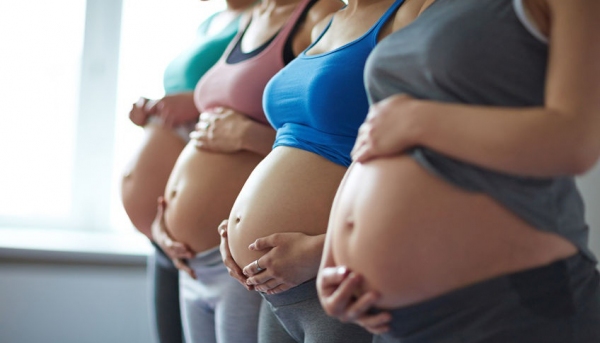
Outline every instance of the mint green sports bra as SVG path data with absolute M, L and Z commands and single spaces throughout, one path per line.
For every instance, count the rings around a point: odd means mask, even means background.
M 190 46 L 179 54 L 176 58 L 172 60 L 165 70 L 163 80 L 165 93 L 169 94 L 192 91 L 200 79 L 219 59 L 231 41 L 236 35 L 238 31 L 239 21 L 239 17 L 234 20 L 221 31 L 213 35 L 206 35 L 211 22 L 220 12 L 212 15 L 199 26 L 196 38 Z

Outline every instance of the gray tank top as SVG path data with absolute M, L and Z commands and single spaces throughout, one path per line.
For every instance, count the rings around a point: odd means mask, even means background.
M 516 14 L 517 1 L 509 0 L 437 0 L 407 27 L 383 39 L 369 57 L 365 70 L 365 81 L 370 100 L 373 104 L 394 94 L 405 93 L 417 98 L 452 103 L 515 107 L 543 106 L 548 52 L 547 44 L 536 38 L 522 20 L 524 16 Z M 408 153 L 424 168 L 449 182 L 466 190 L 485 193 L 534 227 L 561 235 L 573 243 L 591 260 L 597 261 L 588 247 L 589 230 L 584 218 L 584 203 L 572 177 L 538 178 L 511 175 L 483 168 L 448 157 L 424 147 L 417 147 Z

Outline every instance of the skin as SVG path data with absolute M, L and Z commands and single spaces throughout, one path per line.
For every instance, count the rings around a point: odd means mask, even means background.
M 221 253 L 231 275 L 248 288 L 271 294 L 283 292 L 306 281 L 316 277 L 322 252 L 327 224 L 332 202 L 346 169 L 310 152 L 287 147 L 276 147 L 255 169 L 240 193 L 228 219 L 218 228 L 221 235 Z M 350 1 L 347 8 L 334 14 L 332 25 L 319 42 L 308 51 L 308 55 L 324 53 L 340 47 L 364 34 L 392 4 L 392 1 Z M 387 23 L 381 32 L 381 38 L 398 27 L 405 25 L 416 16 L 424 1 L 411 0 L 399 9 L 395 18 Z M 329 19 L 322 22 L 313 32 L 313 39 L 319 36 Z
M 192 91 L 173 94 L 169 94 L 160 99 L 152 100 L 143 97 L 133 104 L 129 116 L 130 120 L 136 125 L 144 128 L 144 140 L 124 171 L 121 183 L 121 195 L 124 208 L 134 227 L 153 241 L 151 229 L 157 213 L 157 198 L 162 196 L 170 174 L 179 155 L 185 146 L 186 142 L 172 130 L 177 127 L 198 120 L 199 113 L 194 104 Z M 232 21 L 242 11 L 253 4 L 253 0 L 228 0 L 227 9 L 211 21 L 208 33 L 219 31 Z M 162 124 L 147 124 L 149 116 L 155 116 L 162 119 Z M 168 253 L 172 248 L 167 242 L 159 241 L 159 245 Z
M 180 155 L 170 177 L 164 193 L 164 204 L 154 223 L 155 238 L 160 244 L 172 245 L 170 256 L 180 269 L 190 272 L 189 268 L 185 267 L 185 259 L 198 253 L 219 245 L 219 236 L 215 231 L 222 219 L 227 217 L 245 181 L 264 156 L 270 152 L 276 134 L 270 126 L 258 123 L 231 109 L 223 107 L 217 107 L 201 113 L 199 122 L 191 136 L 192 140 Z M 242 51 L 252 51 L 262 45 L 280 30 L 299 3 L 297 0 L 266 0 L 255 6 L 249 14 L 251 20 L 241 43 Z M 292 40 L 293 51 L 298 54 L 310 44 L 310 35 L 315 24 L 331 13 L 339 9 L 342 4 L 336 0 L 320 0 L 309 10 L 305 20 L 298 28 Z
M 370 307 L 395 308 L 426 300 L 454 289 L 499 275 L 547 264 L 574 254 L 577 249 L 563 238 L 528 226 L 485 196 L 466 193 L 430 176 L 402 154 L 414 145 L 425 146 L 449 156 L 491 169 L 520 175 L 549 177 L 584 173 L 594 165 L 600 155 L 600 118 L 597 114 L 600 109 L 600 64 L 597 57 L 600 53 L 598 16 L 600 3 L 587 1 L 531 0 L 525 2 L 530 16 L 550 39 L 550 52 L 546 88 L 546 103 L 540 108 L 504 108 L 446 104 L 414 99 L 404 95 L 393 96 L 373 106 L 359 133 L 352 155 L 355 162 L 336 198 L 318 282 L 321 300 L 328 313 L 342 320 L 355 322 L 377 334 L 388 330 L 385 312 L 377 317 L 366 313 Z M 379 185 L 369 186 L 375 175 L 386 185 L 387 194 Z M 359 192 L 353 179 L 358 177 L 368 185 Z M 374 243 L 370 248 L 352 243 L 350 237 L 356 242 L 367 240 Z M 394 215 L 385 210 L 386 203 L 395 203 Z M 373 198 L 372 209 L 362 202 Z M 382 277 L 394 269 L 394 276 L 387 279 Z M 348 200 L 353 194 L 359 199 L 354 202 Z M 436 216 L 425 216 L 424 208 Z M 412 196 L 413 202 L 401 202 Z M 385 260 L 381 256 L 394 256 Z M 374 256 L 375 249 L 380 257 Z

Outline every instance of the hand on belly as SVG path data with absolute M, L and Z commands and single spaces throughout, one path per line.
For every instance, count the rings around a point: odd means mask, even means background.
M 275 233 L 266 237 L 260 238 L 250 245 L 249 249 L 256 251 L 262 251 L 266 253 L 256 261 L 251 263 L 243 268 L 243 273 L 248 277 L 247 284 L 253 286 L 255 290 L 269 294 L 276 294 L 287 290 L 316 277 L 322 253 L 324 239 L 324 235 L 311 236 L 298 232 Z
M 381 296 L 376 291 L 363 291 L 364 285 L 364 276 L 350 271 L 347 267 L 341 266 L 335 267 L 325 267 L 320 270 L 317 280 L 317 289 L 320 301 L 323 308 L 327 314 L 338 319 L 343 322 L 352 322 L 361 326 L 373 334 L 381 334 L 389 331 L 389 323 L 391 320 L 391 315 L 387 312 L 369 313 Z

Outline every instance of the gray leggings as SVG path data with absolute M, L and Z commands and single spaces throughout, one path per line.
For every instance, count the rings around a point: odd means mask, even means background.
M 315 279 L 313 279 L 282 293 L 272 295 L 262 294 L 269 304 L 272 311 L 294 341 L 300 343 L 371 343 L 373 336 L 368 332 L 356 324 L 345 324 L 327 315 L 321 307 L 316 289 Z M 261 332 L 266 323 L 262 321 L 263 317 L 261 317 L 260 328 Z
M 457 290 L 425 302 L 398 309 L 392 311 L 391 331 L 387 334 L 375 337 L 374 343 L 562 343 L 600 343 L 600 278 L 593 262 L 579 254 L 549 265 L 499 277 Z
M 147 271 L 149 288 L 151 320 L 154 333 L 155 341 L 161 343 L 183 343 L 183 334 L 179 301 L 179 278 L 178 271 L 171 261 L 158 246 L 155 245 L 155 251 L 148 258 Z
M 199 254 L 194 258 L 188 261 L 189 265 L 195 272 L 198 279 L 194 280 L 186 272 L 180 272 L 180 300 L 185 339 L 187 343 L 257 343 L 258 319 L 262 297 L 256 292 L 247 290 L 236 280 L 231 277 L 222 261 L 218 247 Z

